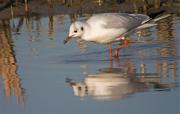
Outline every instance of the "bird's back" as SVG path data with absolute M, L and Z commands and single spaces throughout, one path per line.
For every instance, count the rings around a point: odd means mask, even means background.
M 107 28 L 126 28 L 128 30 L 139 26 L 150 19 L 148 16 L 141 14 L 135 14 L 119 13 L 104 13 L 102 14 L 97 14 L 88 19 L 87 22 L 88 23 L 91 25 L 100 24 L 102 27 Z
M 141 25 L 145 22 L 149 20 L 150 19 L 148 16 L 141 14 L 133 14 L 119 13 L 105 13 L 103 14 L 98 14 L 94 15 L 87 20 L 87 22 L 91 29 L 88 33 L 89 34 L 84 34 L 84 39 L 90 41 L 95 41 L 101 43 L 108 43 L 114 41 L 119 37 L 121 36 L 121 37 L 125 35 L 126 32 L 131 31 L 131 30 L 136 28 Z

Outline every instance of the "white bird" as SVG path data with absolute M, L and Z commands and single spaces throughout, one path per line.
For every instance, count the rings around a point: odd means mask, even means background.
M 110 57 L 112 60 L 112 52 L 111 43 L 112 43 L 117 40 L 123 39 L 135 30 L 146 23 L 151 19 L 149 16 L 141 14 L 136 14 L 118 13 L 105 13 L 101 14 L 98 14 L 94 15 L 84 22 L 78 21 L 72 23 L 69 30 L 69 34 L 64 40 L 64 44 L 66 44 L 71 38 L 75 37 L 79 37 L 86 41 L 91 41 L 103 44 L 110 44 Z M 119 46 L 115 49 L 115 57 L 118 57 L 119 50 L 122 46 L 123 45 Z M 124 45 L 127 45 L 127 40 L 124 40 Z

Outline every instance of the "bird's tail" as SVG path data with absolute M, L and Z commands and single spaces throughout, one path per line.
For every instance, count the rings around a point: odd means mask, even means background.
M 152 27 L 157 25 L 156 22 L 169 17 L 170 16 L 172 15 L 170 14 L 165 14 L 167 15 L 163 15 L 159 17 L 152 19 L 151 19 L 148 21 L 144 23 L 138 27 L 137 26 L 136 31 L 138 31 L 143 29 Z
M 165 14 L 167 15 L 163 15 L 159 17 L 152 19 L 152 21 L 156 22 L 166 18 L 171 16 L 171 14 Z

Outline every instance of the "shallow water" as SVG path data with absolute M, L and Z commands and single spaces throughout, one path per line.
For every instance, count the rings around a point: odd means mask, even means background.
M 179 95 L 180 91 L 179 86 L 180 78 L 180 55 L 179 51 L 180 39 L 180 22 L 179 17 L 174 15 L 157 22 L 157 26 L 141 31 L 141 35 L 140 39 L 136 33 L 131 36 L 131 43 L 127 48 L 121 49 L 119 59 L 112 62 L 109 59 L 108 50 L 107 46 L 98 44 L 85 42 L 78 39 L 74 39 L 65 45 L 63 43 L 64 38 L 68 33 L 69 25 L 73 19 L 68 15 L 54 15 L 56 16 L 44 17 L 18 17 L 8 21 L 4 20 L 1 21 L 0 32 L 1 39 L 0 42 L 0 100 L 0 114 L 54 114 L 59 113 L 68 114 L 72 113 L 83 114 L 95 114 L 99 113 L 104 114 L 117 114 L 121 113 L 128 114 L 178 114 L 180 111 L 180 97 Z M 78 15 L 77 19 L 81 20 L 86 18 L 90 15 Z

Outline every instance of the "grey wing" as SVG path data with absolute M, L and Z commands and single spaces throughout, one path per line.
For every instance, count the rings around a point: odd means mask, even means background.
M 122 13 L 120 14 L 116 13 L 110 14 L 112 13 L 108 13 L 106 14 L 102 14 L 97 16 L 97 18 L 99 18 L 102 22 L 103 20 L 102 26 L 105 28 L 122 28 L 127 29 L 127 31 L 135 28 L 146 22 L 150 19 L 148 16 L 141 14 L 132 14 Z

